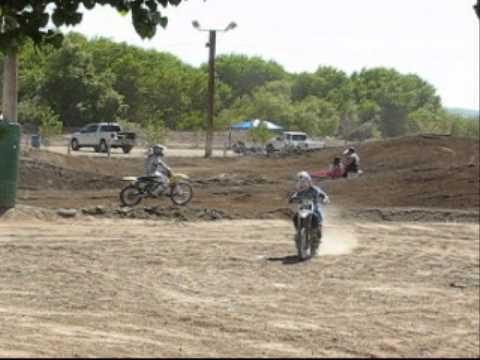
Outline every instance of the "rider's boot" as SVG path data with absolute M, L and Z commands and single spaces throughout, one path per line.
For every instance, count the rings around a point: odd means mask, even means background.
M 160 195 L 165 189 L 165 188 L 164 184 L 158 183 L 158 184 L 152 192 L 152 195 L 156 196 L 156 197 Z

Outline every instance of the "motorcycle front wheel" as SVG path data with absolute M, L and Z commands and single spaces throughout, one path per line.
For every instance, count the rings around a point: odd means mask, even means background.
M 120 194 L 120 200 L 123 206 L 134 206 L 138 204 L 139 204 L 142 199 L 142 195 L 141 193 L 136 186 L 132 185 L 129 185 L 123 189 Z
M 308 228 L 304 226 L 303 226 L 299 228 L 297 235 L 297 250 L 298 256 L 301 260 L 305 260 L 310 257 L 311 252 L 311 248 L 310 244 L 311 240 L 311 236 L 310 232 Z
M 182 181 L 178 181 L 171 190 L 170 197 L 173 203 L 177 205 L 183 206 L 189 203 L 191 200 L 193 196 L 193 190 L 190 184 L 186 182 Z

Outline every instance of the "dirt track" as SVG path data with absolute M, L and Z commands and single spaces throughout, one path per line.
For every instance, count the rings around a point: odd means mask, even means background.
M 332 197 L 332 205 L 326 208 L 327 222 L 320 257 L 299 264 L 294 256 L 291 224 L 286 219 L 285 193 L 292 188 L 291 175 L 300 169 L 315 170 L 325 166 L 338 149 L 284 158 L 189 159 L 169 158 L 174 167 L 193 176 L 195 197 L 190 209 L 184 210 L 195 219 L 195 209 L 215 210 L 235 220 L 185 222 L 173 214 L 172 221 L 78 216 L 74 219 L 58 219 L 54 213 L 57 207 L 118 207 L 119 177 L 140 172 L 143 164 L 129 159 L 85 159 L 41 152 L 23 154 L 18 210 L 0 216 L 0 314 L 0 356 L 329 356 L 370 356 L 479 357 L 480 258 L 478 213 L 479 205 L 478 143 L 461 139 L 413 137 L 360 146 L 365 176 L 354 180 L 327 180 L 319 183 Z M 145 206 L 171 204 L 166 200 Z M 22 205 L 41 206 L 37 210 Z
M 348 227 L 330 219 L 321 255 L 309 262 L 297 263 L 294 256 L 291 224 L 282 220 L 179 223 L 102 220 L 83 222 L 49 222 L 17 223 L 9 221 L 0 223 L 0 286 L 0 311 L 4 320 L 0 326 L 0 356 L 263 356 L 479 356 L 479 273 L 478 224 L 360 223 Z

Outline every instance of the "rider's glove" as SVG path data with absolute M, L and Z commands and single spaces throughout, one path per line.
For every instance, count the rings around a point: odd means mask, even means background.
M 326 204 L 330 203 L 330 200 L 328 196 L 325 196 L 322 201 L 323 204 Z
M 288 202 L 291 203 L 295 200 L 296 194 L 294 191 L 293 193 L 289 193 L 288 196 Z

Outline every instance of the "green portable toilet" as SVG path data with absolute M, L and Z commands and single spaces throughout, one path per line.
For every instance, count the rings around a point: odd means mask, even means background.
M 16 123 L 0 121 L 0 208 L 11 208 L 15 206 L 16 196 L 17 179 L 20 149 L 20 138 L 21 130 L 20 126 Z

